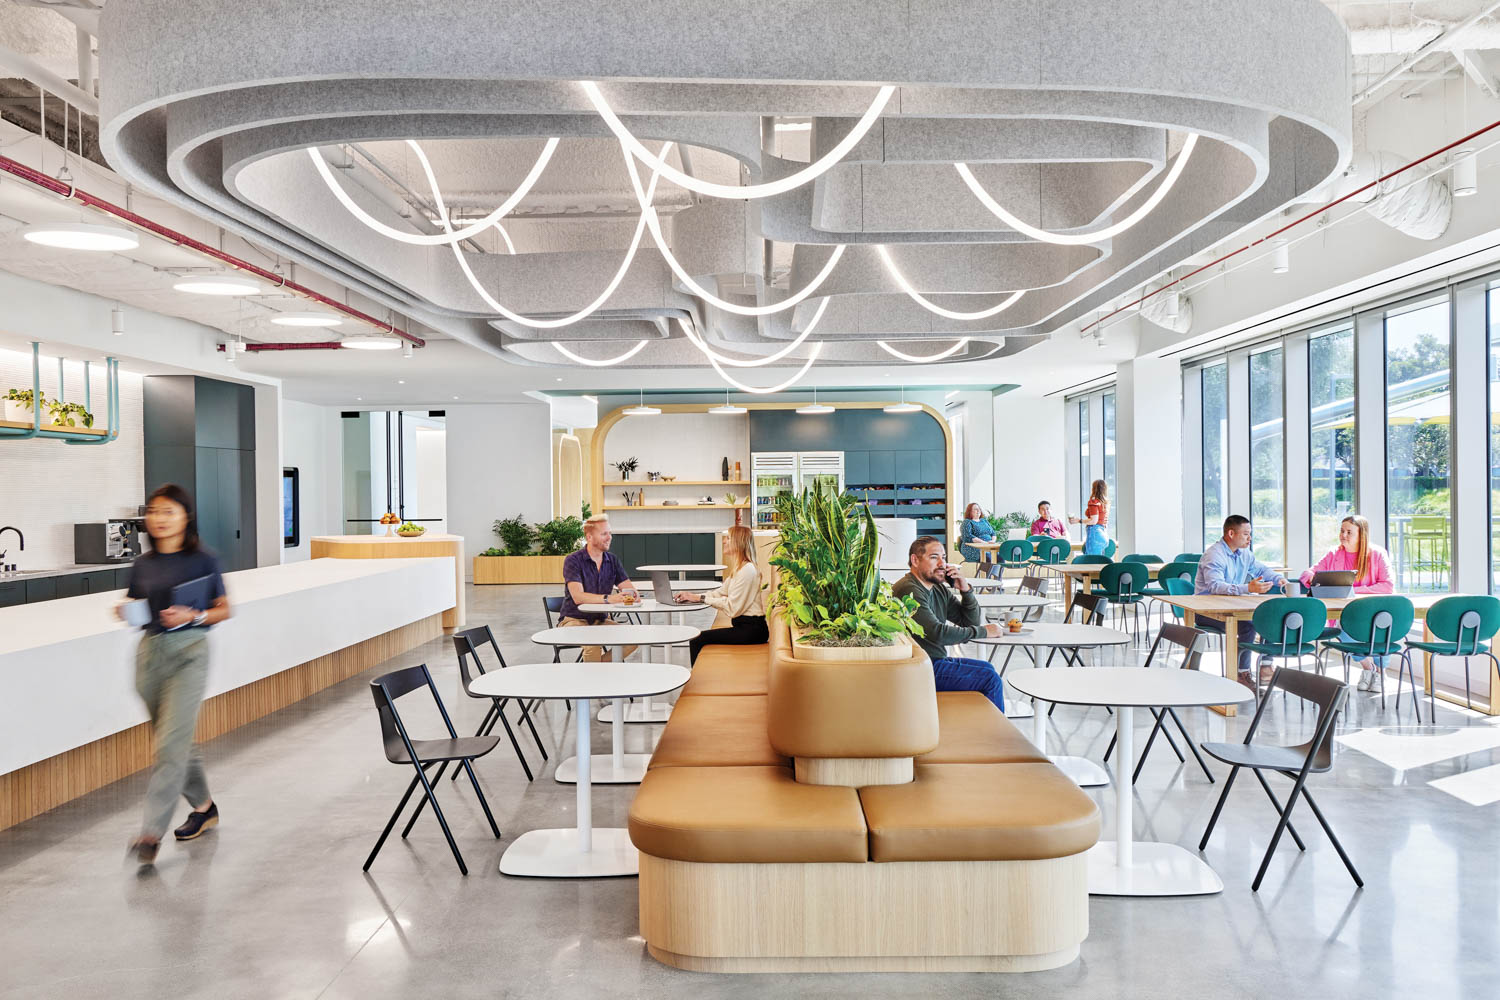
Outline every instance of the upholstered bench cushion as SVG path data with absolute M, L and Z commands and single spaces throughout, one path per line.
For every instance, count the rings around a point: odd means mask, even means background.
M 939 722 L 939 744 L 934 750 L 916 758 L 918 763 L 960 763 L 1045 762 L 1046 758 L 986 697 L 976 692 L 938 692 L 936 696 Z
M 745 646 L 713 645 L 704 647 L 693 667 L 692 675 L 683 690 L 683 695 L 766 695 L 768 690 L 769 654 L 767 644 Z
M 974 764 L 917 764 L 912 783 L 861 788 L 859 793 L 870 832 L 871 859 L 878 861 L 1034 860 L 1069 856 L 1086 850 L 1099 840 L 1099 812 L 1093 801 L 1051 763 L 978 763 Z
M 645 776 L 630 807 L 628 825 L 632 842 L 640 851 L 658 858 L 709 863 L 864 862 L 868 860 L 867 830 L 856 789 L 798 784 L 787 767 L 656 767 Z
M 791 760 L 775 752 L 767 735 L 767 697 L 763 695 L 727 696 L 684 695 L 678 699 L 649 764 L 651 768 L 666 766 L 787 766 Z

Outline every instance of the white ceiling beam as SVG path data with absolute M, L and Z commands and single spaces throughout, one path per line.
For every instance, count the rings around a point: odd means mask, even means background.
M 1461 50 L 1454 53 L 1455 57 L 1467 75 L 1488 97 L 1495 98 L 1500 97 L 1500 80 L 1483 52 L 1475 50 Z
M 1458 24 L 1441 30 L 1376 81 L 1355 95 L 1352 102 L 1356 106 L 1369 99 L 1433 52 L 1449 47 L 1457 42 L 1459 36 L 1482 19 L 1500 8 L 1500 0 L 1487 0 L 1480 9 Z

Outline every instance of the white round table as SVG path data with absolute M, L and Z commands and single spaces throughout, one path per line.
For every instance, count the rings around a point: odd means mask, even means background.
M 611 626 L 574 627 L 558 627 L 540 631 L 532 635 L 531 640 L 539 644 L 558 646 L 609 646 L 614 647 L 637 646 L 649 647 L 674 645 L 687 642 L 701 631 L 695 627 L 678 624 L 652 625 L 619 624 Z M 640 703 L 630 705 L 624 712 L 624 722 L 657 723 L 667 720 L 671 711 L 670 704 L 656 704 L 647 698 Z M 595 777 L 600 782 L 615 781 L 622 783 L 638 782 L 644 773 L 643 764 L 638 771 L 633 765 L 624 775 L 617 778 Z M 559 775 L 572 774 L 559 765 Z M 626 605 L 610 605 L 615 610 L 626 609 Z M 614 721 L 613 711 L 610 718 L 602 721 Z M 556 780 L 570 780 L 560 775 Z
M 668 581 L 674 595 L 678 592 L 685 591 L 690 592 L 717 589 L 723 585 L 722 580 L 706 579 L 693 579 L 691 580 L 682 580 Z M 654 588 L 649 583 L 638 586 L 638 592 L 644 594 L 650 592 L 655 599 Z
M 547 829 L 530 831 L 517 838 L 503 854 L 498 870 L 507 875 L 553 877 L 588 877 L 637 875 L 638 855 L 625 828 L 592 829 L 590 726 L 593 698 L 611 699 L 618 705 L 624 698 L 662 695 L 681 688 L 691 676 L 687 669 L 673 664 L 641 663 L 575 663 L 518 664 L 488 672 L 472 681 L 471 690 L 482 695 L 520 699 L 568 699 L 574 701 L 577 751 L 576 829 Z M 622 743 L 617 729 L 611 755 L 617 766 L 622 756 Z
M 1036 648 L 1059 649 L 1075 661 L 1078 649 L 1123 645 L 1132 640 L 1127 633 L 1098 626 L 1081 624 L 1036 622 L 1025 625 L 1031 632 L 1019 634 L 1004 632 L 998 637 L 973 640 L 978 643 L 995 647 L 1022 647 L 1028 649 L 1034 663 L 1038 663 Z M 1049 758 L 1071 779 L 1082 787 L 1093 787 L 1108 784 L 1108 773 L 1102 766 L 1084 757 L 1068 755 L 1056 755 Z M 1045 753 L 1046 715 L 1033 705 L 1035 742 L 1041 752 Z M 1026 714 L 1007 710 L 1006 715 L 1011 718 L 1026 718 Z M 1010 675 L 1001 673 L 1008 681 Z
M 1116 667 L 1021 669 L 1007 679 L 1013 686 L 1041 700 L 1065 704 L 1110 706 L 1115 710 L 1117 733 L 1115 768 L 1116 838 L 1113 842 L 1102 841 L 1089 850 L 1089 890 L 1091 894 L 1137 896 L 1214 894 L 1223 890 L 1222 880 L 1200 857 L 1178 845 L 1156 842 L 1135 843 L 1133 837 L 1132 746 L 1134 709 L 1234 704 L 1252 699 L 1254 694 L 1234 680 L 1193 670 L 1165 668 Z
M 684 612 L 705 610 L 709 605 L 697 602 L 687 603 L 662 603 L 653 599 L 640 601 L 633 605 L 611 604 L 586 604 L 577 606 L 581 612 L 612 614 L 617 612 L 648 615 L 655 614 L 667 614 L 669 624 L 681 625 L 685 623 Z M 660 721 L 670 714 L 670 705 L 650 706 L 632 703 L 625 708 L 625 721 L 638 723 Z M 610 723 L 614 721 L 615 710 L 613 705 L 606 705 L 600 709 L 597 718 L 599 722 Z M 556 772 L 558 781 L 572 780 L 572 771 L 560 765 Z
M 985 593 L 976 593 L 976 599 L 980 607 L 986 609 L 1006 609 L 1029 610 L 1049 607 L 1051 603 L 1047 597 L 1028 594 Z
M 665 564 L 653 564 L 637 566 L 636 568 L 639 572 L 648 573 L 655 571 L 675 572 L 679 573 L 679 580 L 686 579 L 686 572 L 720 572 L 728 568 L 723 564 L 689 563 L 669 563 Z

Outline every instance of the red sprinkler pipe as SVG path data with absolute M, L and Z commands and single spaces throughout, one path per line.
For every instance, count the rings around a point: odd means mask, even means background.
M 1309 212 L 1266 235 L 1197 268 L 1150 292 L 1120 306 L 1080 329 L 1080 336 L 1109 319 L 1227 260 L 1281 235 L 1295 227 L 1320 215 L 1332 208 L 1406 171 L 1500 127 L 1499 119 L 1379 177 L 1314 210 Z
M 247 352 L 313 350 L 342 349 L 342 344 L 336 341 L 331 342 L 270 342 L 246 343 L 243 349 Z
M 419 347 L 425 347 L 424 340 L 303 285 L 289 281 L 283 276 L 218 249 L 185 234 L 171 229 L 125 208 L 51 177 L 14 159 L 0 155 L 0 171 L 37 186 L 66 199 L 75 200 L 87 206 L 239 270 L 253 275 L 387 333 L 393 334 Z M 337 344 L 326 343 L 296 346 L 326 348 Z

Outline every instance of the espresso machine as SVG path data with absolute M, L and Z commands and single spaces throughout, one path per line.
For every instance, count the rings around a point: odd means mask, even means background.
M 144 520 L 139 518 L 125 518 L 99 522 L 74 524 L 74 555 L 76 564 L 83 565 L 111 563 L 129 563 L 141 554 L 141 535 L 144 530 Z

